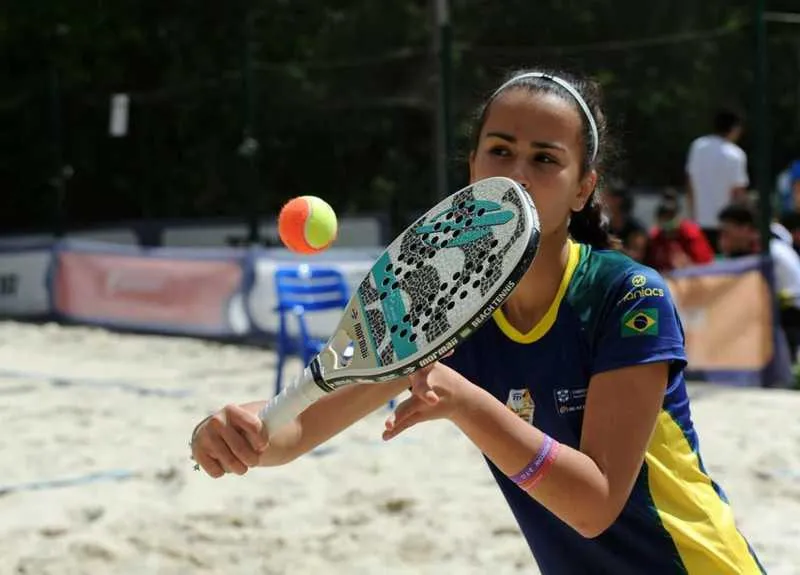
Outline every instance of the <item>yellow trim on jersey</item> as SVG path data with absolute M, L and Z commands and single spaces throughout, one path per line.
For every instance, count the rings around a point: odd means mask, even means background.
M 529 344 L 541 339 L 550 329 L 555 322 L 560 305 L 579 262 L 581 245 L 569 240 L 569 251 L 567 265 L 556 295 L 542 319 L 528 332 L 523 334 L 509 323 L 501 309 L 496 310 L 493 315 L 495 321 L 502 332 L 510 339 L 518 343 Z
M 689 575 L 717 573 L 758 574 L 762 573 L 744 538 L 736 528 L 731 508 L 716 492 L 709 478 L 701 469 L 697 453 L 693 451 L 681 428 L 667 411 L 662 411 L 659 416 L 654 434 L 646 452 L 645 461 L 648 467 L 649 490 L 662 524 L 671 537 Z

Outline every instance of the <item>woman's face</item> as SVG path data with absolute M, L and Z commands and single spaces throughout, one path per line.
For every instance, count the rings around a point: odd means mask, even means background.
M 470 178 L 472 182 L 489 177 L 503 176 L 513 179 L 526 187 L 538 210 L 544 236 L 567 230 L 571 212 L 581 210 L 596 184 L 596 174 L 593 170 L 586 174 L 581 173 L 584 160 L 583 122 L 579 112 L 574 106 L 556 94 L 533 93 L 521 87 L 508 89 L 495 98 L 487 111 L 476 148 L 470 156 Z

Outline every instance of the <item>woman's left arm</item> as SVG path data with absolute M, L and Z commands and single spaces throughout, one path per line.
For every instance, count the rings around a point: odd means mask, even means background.
M 584 413 L 580 451 L 562 444 L 549 470 L 528 494 L 585 537 L 595 537 L 607 529 L 617 518 L 629 496 L 640 469 L 661 408 L 668 378 L 668 363 L 660 362 L 617 369 L 597 374 L 591 380 Z M 503 473 L 512 476 L 524 469 L 540 450 L 545 440 L 544 434 L 521 419 L 488 392 L 463 380 L 459 374 L 441 365 L 427 374 L 428 384 L 436 390 L 438 377 L 461 379 L 450 418 Z M 445 386 L 452 389 L 454 381 Z
M 385 437 L 392 437 L 417 422 L 435 418 L 447 418 L 454 422 L 502 472 L 512 477 L 536 500 L 585 537 L 594 537 L 603 532 L 616 520 L 628 499 L 641 467 L 663 405 L 671 367 L 686 364 L 682 330 L 666 282 L 653 270 L 638 266 L 629 268 L 605 297 L 609 302 L 601 318 L 592 328 L 594 340 L 589 382 L 578 449 L 552 443 L 541 431 L 519 417 L 488 392 L 473 384 L 452 369 L 440 364 L 412 375 L 412 398 L 397 407 L 397 422 L 388 424 Z M 552 444 L 557 448 L 555 457 L 545 457 L 543 466 L 537 460 Z M 643 313 L 650 322 L 643 330 L 632 321 Z

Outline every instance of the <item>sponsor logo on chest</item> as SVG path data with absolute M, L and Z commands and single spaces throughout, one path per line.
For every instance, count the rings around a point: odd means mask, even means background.
M 534 416 L 535 404 L 528 388 L 522 389 L 513 389 L 509 390 L 508 398 L 506 402 L 506 406 L 519 417 L 532 425 Z
M 561 415 L 584 411 L 587 392 L 587 388 L 574 388 L 570 389 L 564 388 L 554 390 L 554 398 L 557 413 Z

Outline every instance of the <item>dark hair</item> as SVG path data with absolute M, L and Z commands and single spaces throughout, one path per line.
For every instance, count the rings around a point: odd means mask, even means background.
M 569 233 L 577 241 L 599 249 L 618 247 L 608 230 L 608 218 L 604 215 L 603 203 L 597 188 L 602 188 L 602 174 L 609 156 L 610 146 L 607 123 L 602 107 L 602 96 L 599 84 L 587 78 L 580 78 L 566 72 L 543 70 L 522 70 L 509 75 L 505 81 L 515 80 L 504 87 L 502 92 L 512 89 L 523 88 L 533 93 L 550 93 L 558 95 L 573 106 L 579 114 L 583 126 L 584 160 L 580 174 L 584 175 L 593 168 L 598 171 L 598 183 L 581 210 L 573 214 L 569 226 Z M 559 78 L 567 82 L 581 95 L 591 112 L 596 124 L 598 134 L 597 153 L 593 162 L 592 157 L 594 143 L 589 122 L 575 98 L 559 84 L 547 78 L 535 77 L 526 77 L 513 80 L 521 75 L 533 72 L 538 72 Z M 494 91 L 479 108 L 473 129 L 471 146 L 473 151 L 477 149 L 481 133 L 491 104 L 500 93 Z
M 630 247 L 631 239 L 636 236 L 643 236 L 648 237 L 647 231 L 645 227 L 637 223 L 632 223 L 625 228 L 621 234 L 619 239 L 624 247 Z
M 723 223 L 732 223 L 738 225 L 744 225 L 752 227 L 756 227 L 757 223 L 757 216 L 755 210 L 751 207 L 745 204 L 738 203 L 729 205 L 722 209 L 718 215 L 718 220 Z
M 791 232 L 795 231 L 800 230 L 800 214 L 794 212 L 790 212 L 785 214 L 781 217 L 780 223 Z
M 679 198 L 677 192 L 671 189 L 663 191 L 662 197 L 656 211 L 658 217 L 675 217 L 679 211 Z
M 725 136 L 731 133 L 733 129 L 743 124 L 744 119 L 741 113 L 733 108 L 723 108 L 716 113 L 714 117 L 713 124 L 714 132 L 718 135 Z

